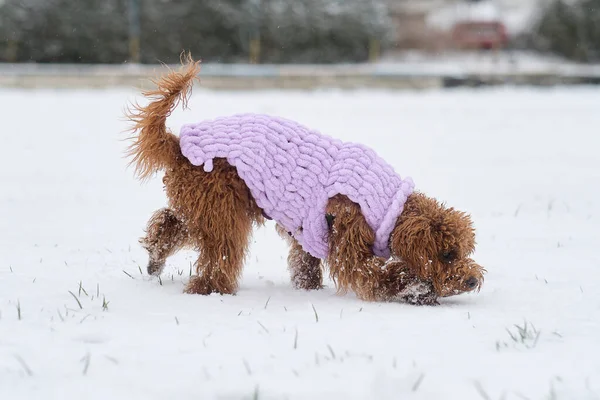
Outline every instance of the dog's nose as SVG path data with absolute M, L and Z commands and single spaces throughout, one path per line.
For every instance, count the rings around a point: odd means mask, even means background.
M 477 278 L 473 277 L 471 277 L 467 279 L 466 282 L 465 282 L 468 288 L 471 289 L 475 288 L 477 286 L 478 282 Z

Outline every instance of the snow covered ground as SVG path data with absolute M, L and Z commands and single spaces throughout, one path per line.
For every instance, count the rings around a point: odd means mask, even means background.
M 505 88 L 438 92 L 208 92 L 196 88 L 188 111 L 178 110 L 169 121 L 176 130 L 185 122 L 243 111 L 266 112 L 293 118 L 338 138 L 368 143 L 405 175 L 413 176 L 418 188 L 472 214 L 478 233 L 477 260 L 489 270 L 482 293 L 449 298 L 436 308 L 360 302 L 352 295 L 338 296 L 332 287 L 314 294 L 291 289 L 286 269 L 286 247 L 271 227 L 257 231 L 238 296 L 198 296 L 181 294 L 194 256 L 190 251 L 172 257 L 161 280 L 144 275 L 146 255 L 136 242 L 152 212 L 166 204 L 159 177 L 144 185 L 136 181 L 124 158 L 122 107 L 138 94 L 128 90 L 88 91 L 0 90 L 2 117 L 0 166 L 0 399 L 353 399 L 600 399 L 600 260 L 597 231 L 600 216 L 599 89 L 582 88 L 526 89 Z

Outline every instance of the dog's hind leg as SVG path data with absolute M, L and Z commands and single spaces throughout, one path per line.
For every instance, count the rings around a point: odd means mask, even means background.
M 253 226 L 253 221 L 244 206 L 234 199 L 230 202 L 221 197 L 221 204 L 209 211 L 203 216 L 202 230 L 198 237 L 194 236 L 193 240 L 200 253 L 196 265 L 198 275 L 191 278 L 185 289 L 185 293 L 206 295 L 211 293 L 234 294 L 237 290 L 249 244 Z
M 287 261 L 293 287 L 297 289 L 312 290 L 322 289 L 323 276 L 321 266 L 321 260 L 312 256 L 303 249 L 299 242 L 292 237 L 285 229 L 278 224 L 276 227 L 278 234 L 287 241 L 290 247 Z
M 185 246 L 189 239 L 188 233 L 185 226 L 175 215 L 171 209 L 163 208 L 155 212 L 150 219 L 146 231 L 146 236 L 140 239 L 140 243 L 149 252 L 149 262 L 147 268 L 148 275 L 160 275 L 165 265 L 166 259 Z

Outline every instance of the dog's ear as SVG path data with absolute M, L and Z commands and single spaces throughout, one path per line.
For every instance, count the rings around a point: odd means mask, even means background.
M 434 262 L 439 265 L 447 263 L 467 256 L 473 252 L 475 244 L 474 232 L 470 216 L 453 208 L 449 208 L 434 199 L 419 193 L 415 193 L 410 196 L 390 238 L 390 247 L 392 254 L 406 259 L 413 263 Z
M 475 243 L 475 236 L 471 218 L 468 214 L 458 211 L 453 208 L 444 208 L 439 209 L 437 213 L 432 217 L 430 225 L 431 234 L 435 239 L 439 261 L 444 264 L 448 264 L 468 256 L 474 251 Z
M 390 238 L 390 248 L 392 256 L 400 258 L 404 260 L 414 268 L 420 271 L 419 276 L 423 279 L 428 278 L 431 273 L 430 264 L 431 255 L 437 252 L 433 227 L 429 218 L 419 215 L 411 215 L 404 216 L 394 229 Z

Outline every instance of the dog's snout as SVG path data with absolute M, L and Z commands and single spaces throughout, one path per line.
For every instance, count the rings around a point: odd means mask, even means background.
M 469 289 L 473 289 L 478 285 L 478 281 L 477 278 L 473 277 L 471 277 L 467 279 L 465 283 Z

